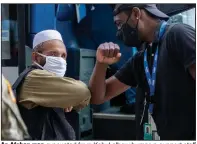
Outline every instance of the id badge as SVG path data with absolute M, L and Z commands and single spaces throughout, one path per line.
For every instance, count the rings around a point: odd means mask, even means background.
M 151 124 L 147 123 L 145 123 L 144 126 L 144 140 L 152 140 L 152 129 Z

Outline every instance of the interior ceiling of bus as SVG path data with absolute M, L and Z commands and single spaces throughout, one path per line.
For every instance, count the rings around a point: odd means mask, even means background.
M 162 11 L 168 15 L 171 16 L 179 13 L 188 9 L 190 9 L 196 7 L 196 4 L 157 4 L 157 7 Z M 110 4 L 113 9 L 115 6 L 115 4 Z

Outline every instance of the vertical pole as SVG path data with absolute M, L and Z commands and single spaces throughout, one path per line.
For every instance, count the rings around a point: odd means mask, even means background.
M 18 61 L 19 71 L 19 75 L 26 67 L 26 56 L 25 47 L 26 41 L 25 37 L 26 39 L 25 30 L 25 4 L 17 4 L 17 13 L 18 29 L 19 44 L 18 55 Z

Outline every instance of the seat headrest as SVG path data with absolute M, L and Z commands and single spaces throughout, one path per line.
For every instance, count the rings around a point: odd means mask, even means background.
M 62 21 L 68 21 L 73 19 L 75 15 L 75 5 L 73 4 L 58 4 L 57 10 L 56 14 L 57 20 Z

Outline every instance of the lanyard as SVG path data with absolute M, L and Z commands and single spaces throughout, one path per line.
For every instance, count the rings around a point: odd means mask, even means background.
M 157 63 L 158 59 L 158 45 L 155 53 L 153 65 L 152 70 L 152 76 L 151 76 L 148 65 L 147 56 L 147 49 L 145 50 L 144 55 L 144 68 L 145 72 L 149 87 L 150 91 L 150 95 L 151 97 L 154 96 L 155 92 L 155 88 L 156 76 Z M 164 34 L 166 26 L 167 23 L 165 22 L 164 21 L 161 25 L 160 29 L 159 34 L 158 40 L 160 41 Z M 153 111 L 153 104 L 149 104 L 149 111 L 152 115 Z

